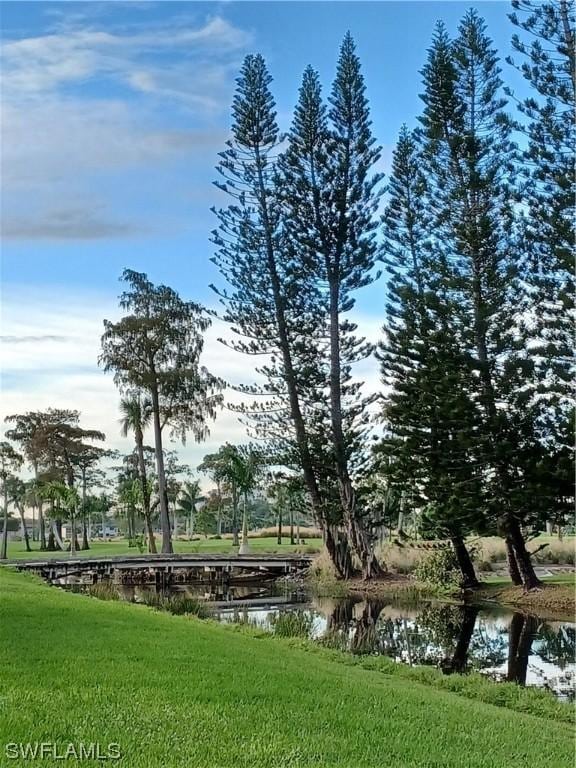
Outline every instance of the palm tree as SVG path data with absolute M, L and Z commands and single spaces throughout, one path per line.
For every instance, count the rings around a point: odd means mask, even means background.
M 253 491 L 257 484 L 260 467 L 260 456 L 250 447 L 242 447 L 236 451 L 233 460 L 234 470 L 237 487 L 243 498 L 243 514 L 242 537 L 239 554 L 248 554 L 250 550 L 248 538 L 248 495 Z
M 235 547 L 239 545 L 238 532 L 238 497 L 239 493 L 238 478 L 238 447 L 227 443 L 221 446 L 217 453 L 206 455 L 198 468 L 202 472 L 207 473 L 217 485 L 219 498 L 221 502 L 221 492 L 224 487 L 230 492 L 232 509 L 231 520 L 233 539 L 232 545 Z M 221 520 L 221 503 L 220 504 L 219 516 Z
M 0 444 L 0 478 L 2 482 L 4 506 L 3 513 L 3 527 L 0 551 L 0 559 L 6 559 L 7 555 L 8 512 L 9 498 L 9 481 L 14 477 L 13 471 L 20 469 L 23 462 L 23 457 L 15 450 L 11 444 L 3 440 Z
M 134 433 L 138 462 L 138 469 L 142 498 L 142 503 L 147 532 L 149 552 L 155 554 L 157 551 L 151 516 L 150 491 L 147 475 L 144 451 L 144 431 L 151 423 L 153 412 L 151 399 L 138 392 L 132 392 L 120 401 L 120 409 L 122 414 L 121 425 L 121 434 L 126 437 L 130 432 Z
M 38 523 L 40 530 L 39 541 L 40 539 L 40 547 L 42 550 L 42 541 L 45 545 L 45 537 L 43 527 L 43 520 L 41 512 L 42 502 L 40 495 L 40 491 L 41 483 L 35 477 L 26 483 L 26 490 L 25 505 L 32 508 L 33 517 L 32 536 L 32 541 L 35 541 L 34 530 L 34 524 L 35 510 L 38 510 Z
M 196 503 L 201 500 L 200 491 L 200 484 L 198 480 L 192 481 L 185 481 L 182 485 L 178 499 L 178 504 L 177 513 L 182 514 L 186 517 L 187 521 L 188 535 L 191 539 L 194 532 L 194 527 L 196 515 Z
M 276 474 L 271 474 L 268 479 L 267 495 L 270 498 L 277 517 L 277 544 L 282 546 L 283 514 L 287 505 L 288 490 L 284 475 L 281 473 Z
M 73 556 L 77 550 L 76 528 L 75 524 L 76 512 L 80 502 L 80 499 L 77 491 L 73 486 L 69 486 L 58 480 L 46 482 L 40 491 L 42 498 L 50 500 L 53 504 L 55 513 L 63 511 L 68 513 L 71 527 L 70 544 L 70 551 Z M 60 547 L 65 549 L 64 545 L 56 529 L 54 527 L 54 533 Z
M 24 511 L 27 495 L 27 485 L 20 479 L 14 476 L 8 479 L 8 489 L 9 501 L 15 506 L 19 513 L 21 521 L 22 535 L 24 539 L 27 552 L 31 552 L 30 541 L 24 515 Z

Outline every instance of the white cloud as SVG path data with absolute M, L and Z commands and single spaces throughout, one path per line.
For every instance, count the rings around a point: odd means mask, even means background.
M 126 453 L 132 449 L 131 440 L 120 437 L 118 419 L 119 395 L 111 376 L 105 374 L 97 366 L 103 318 L 114 319 L 120 315 L 115 299 L 87 292 L 71 294 L 67 289 L 55 290 L 49 300 L 41 290 L 21 286 L 3 299 L 2 314 L 2 334 L 0 338 L 1 368 L 3 373 L 0 422 L 9 414 L 51 407 L 78 409 L 81 413 L 81 424 L 87 428 L 96 428 L 105 432 L 108 446 Z M 253 370 L 254 359 L 233 351 L 218 342 L 218 338 L 232 339 L 231 331 L 221 321 L 216 321 L 206 334 L 203 362 L 210 371 L 233 384 L 250 384 L 256 379 Z M 247 432 L 235 413 L 224 408 L 219 414 L 207 441 L 199 445 L 190 440 L 186 446 L 167 444 L 169 448 L 177 448 L 183 461 L 193 468 L 197 467 L 205 454 L 216 451 L 224 442 L 242 443 L 247 441 Z M 381 390 L 377 363 L 371 359 L 358 366 L 357 376 L 366 382 L 365 393 Z M 380 337 L 380 323 L 376 318 L 358 314 L 354 319 L 359 325 L 359 331 L 375 343 Z M 239 403 L 243 399 L 239 393 L 230 388 L 225 393 L 228 403 Z M 151 445 L 153 439 L 150 433 L 146 438 Z
M 180 17 L 163 26 L 98 29 L 92 25 L 63 28 L 55 33 L 5 42 L 2 53 L 3 74 L 1 139 L 2 143 L 2 227 L 4 235 L 13 239 L 56 240 L 130 237 L 149 228 L 135 222 L 125 209 L 154 206 L 153 195 L 165 195 L 152 180 L 121 197 L 133 171 L 146 174 L 164 169 L 174 170 L 186 162 L 196 169 L 212 167 L 227 134 L 219 119 L 229 105 L 242 49 L 250 40 L 249 34 L 217 16 L 201 23 Z M 105 211 L 113 200 L 114 217 Z
M 3 298 L 0 346 L 0 366 L 2 371 L 0 417 L 1 423 L 8 414 L 54 407 L 80 410 L 82 425 L 87 428 L 96 428 L 105 432 L 107 446 L 126 453 L 132 449 L 131 441 L 120 436 L 118 420 L 119 394 L 110 375 L 104 374 L 97 364 L 103 317 L 114 319 L 120 315 L 114 299 L 90 294 L 71 294 L 67 289 L 55 290 L 50 301 L 41 291 L 22 286 Z M 190 441 L 184 446 L 167 442 L 167 448 L 177 448 L 183 461 L 193 468 L 197 467 L 205 454 L 214 451 L 225 441 L 241 443 L 247 440 L 246 432 L 235 414 L 225 409 L 220 412 L 207 441 L 201 444 Z M 245 380 L 247 373 L 246 359 L 223 346 L 216 339 L 228 335 L 220 323 L 216 323 L 206 335 L 203 363 L 215 374 L 235 383 Z M 241 396 L 229 389 L 225 395 L 230 402 L 239 402 Z M 151 444 L 153 439 L 150 433 L 146 438 Z
M 47 94 L 76 83 L 82 85 L 92 78 L 108 78 L 130 88 L 140 89 L 143 84 L 162 79 L 163 75 L 177 73 L 180 77 L 180 88 L 170 91 L 185 103 L 191 98 L 197 104 L 199 92 L 206 96 L 215 83 L 212 77 L 207 83 L 202 69 L 196 64 L 219 61 L 224 68 L 230 54 L 234 54 L 250 42 L 252 36 L 220 17 L 214 17 L 199 26 L 181 19 L 171 25 L 142 32 L 113 32 L 81 27 L 66 29 L 59 33 L 8 41 L 2 48 L 4 97 L 20 101 L 38 97 L 45 98 Z M 166 69 L 153 60 L 153 55 L 168 52 L 175 63 Z M 212 101 L 204 99 L 206 105 Z

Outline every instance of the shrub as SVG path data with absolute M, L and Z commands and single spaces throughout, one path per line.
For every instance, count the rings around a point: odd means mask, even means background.
M 456 557 L 454 551 L 449 547 L 444 547 L 430 552 L 421 560 L 414 571 L 414 575 L 417 581 L 438 589 L 452 591 L 460 588 L 460 580 L 461 576 Z

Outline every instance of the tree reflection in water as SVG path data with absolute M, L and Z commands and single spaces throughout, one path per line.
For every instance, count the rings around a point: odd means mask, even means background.
M 574 627 L 541 622 L 537 617 L 516 612 L 512 614 L 508 624 L 503 616 L 488 614 L 478 606 L 437 604 L 405 608 L 378 600 L 361 601 L 358 597 L 333 603 L 327 612 L 326 631 L 319 640 L 324 644 L 359 655 L 364 654 L 384 655 L 411 665 L 432 665 L 440 668 L 446 674 L 483 671 L 497 679 L 525 685 L 530 671 L 531 683 L 549 688 L 563 698 L 574 699 L 573 687 L 576 635 Z M 538 659 L 553 665 L 548 672 L 534 662 Z

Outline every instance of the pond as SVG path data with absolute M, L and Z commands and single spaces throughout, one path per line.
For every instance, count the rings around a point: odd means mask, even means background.
M 290 614 L 290 624 L 316 641 L 355 654 L 384 655 L 402 664 L 435 666 L 447 674 L 477 671 L 499 681 L 510 681 L 522 685 L 546 688 L 561 700 L 575 700 L 576 663 L 576 623 L 548 620 L 492 605 L 464 606 L 432 601 L 407 605 L 398 600 L 387 600 L 353 598 L 337 599 L 316 597 L 288 586 L 282 587 L 256 584 L 231 587 L 215 591 L 214 586 L 188 585 L 174 588 L 175 592 L 209 601 L 214 619 L 224 622 L 249 623 L 271 632 L 277 631 Z M 123 599 L 138 602 L 143 600 L 145 587 L 119 586 Z

